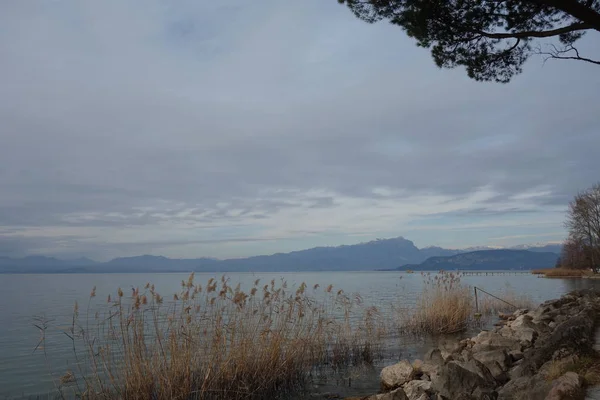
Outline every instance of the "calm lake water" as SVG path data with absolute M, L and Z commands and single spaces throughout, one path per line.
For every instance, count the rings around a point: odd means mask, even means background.
M 66 371 L 73 362 L 69 353 L 71 341 L 60 332 L 70 325 L 74 303 L 87 304 L 91 287 L 97 286 L 98 299 L 105 299 L 108 294 L 114 294 L 119 286 L 127 291 L 133 286 L 143 286 L 147 281 L 155 284 L 157 291 L 166 298 L 179 291 L 181 280 L 187 278 L 187 274 L 17 274 L 13 275 L 0 275 L 0 379 L 0 398 L 34 398 L 52 392 L 53 383 L 48 371 Z M 329 284 L 348 293 L 360 293 L 366 305 L 374 305 L 384 309 L 393 304 L 409 307 L 414 304 L 423 284 L 423 277 L 419 274 L 408 274 L 396 272 L 313 272 L 309 273 L 235 273 L 227 274 L 233 287 L 238 283 L 248 288 L 256 278 L 265 281 L 285 279 L 292 288 L 305 282 L 310 286 L 317 283 L 323 287 Z M 379 388 L 378 376 L 382 365 L 389 364 L 401 358 L 419 358 L 437 338 L 429 338 L 419 341 L 407 338 L 397 338 L 393 349 L 375 367 L 358 370 L 346 371 L 326 380 L 316 381 L 309 390 L 322 393 L 333 392 L 343 395 L 364 395 L 375 392 Z M 500 293 L 508 288 L 516 293 L 529 295 L 535 303 L 558 297 L 571 290 L 600 285 L 600 281 L 590 280 L 568 280 L 539 278 L 531 274 L 463 276 L 461 282 L 481 288 L 492 293 Z M 43 350 L 33 351 L 40 339 L 40 333 L 34 326 L 36 316 L 42 316 L 51 320 L 45 358 Z M 196 282 L 203 284 L 216 275 L 209 273 L 196 274 Z

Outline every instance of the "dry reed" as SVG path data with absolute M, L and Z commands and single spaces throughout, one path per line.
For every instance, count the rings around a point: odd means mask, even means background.
M 588 270 L 575 269 L 563 268 L 549 268 L 547 269 L 542 269 L 532 270 L 532 274 L 541 275 L 552 278 L 553 277 L 558 278 L 581 277 L 588 276 L 592 275 L 592 272 Z
M 428 273 L 422 273 L 424 280 L 423 290 L 417 301 L 414 311 L 401 321 L 400 331 L 418 334 L 442 334 L 458 332 L 466 329 L 473 313 L 473 301 L 470 288 L 460 283 L 460 274 L 441 272 L 435 275 Z
M 489 316 L 500 312 L 513 311 L 518 308 L 530 308 L 534 306 L 532 299 L 526 295 L 519 295 L 508 287 L 503 291 L 494 293 L 495 298 L 483 292 L 479 292 L 478 301 L 475 301 L 473 288 L 461 282 L 461 277 L 460 273 L 441 271 L 434 275 L 430 273 L 421 273 L 423 280 L 423 289 L 413 310 L 400 309 L 398 323 L 400 332 L 420 335 L 425 334 L 446 334 L 460 332 L 472 325 L 481 322 L 480 316 Z
M 378 310 L 374 308 L 361 308 L 361 298 L 348 296 L 342 291 L 334 291 L 330 285 L 323 294 L 316 284 L 311 291 L 304 282 L 295 290 L 287 288 L 287 282 L 262 284 L 257 280 L 247 294 L 238 287 L 231 287 L 224 276 L 219 282 L 211 278 L 205 286 L 197 285 L 192 274 L 187 281 L 182 281 L 182 290 L 168 302 L 149 283 L 142 289 L 132 289 L 129 297 L 119 288 L 115 297 L 108 296 L 105 311 L 92 314 L 92 304 L 97 292 L 92 290 L 87 312 L 82 317 L 76 304 L 71 329 L 66 334 L 72 342 L 78 371 L 70 371 L 60 381 L 59 390 L 64 397 L 76 396 L 87 399 L 233 399 L 274 398 L 302 384 L 316 366 L 329 365 L 334 367 L 372 361 L 377 354 L 378 340 L 382 334 L 382 326 Z M 357 312 L 356 307 L 364 312 L 358 321 L 351 321 L 350 315 Z
M 511 306 L 486 295 L 479 296 L 476 310 L 473 288 L 462 283 L 460 274 L 441 271 L 437 274 L 423 273 L 423 289 L 414 307 L 402 310 L 398 319 L 384 318 L 376 307 L 364 307 L 360 295 L 349 296 L 329 285 L 323 290 L 317 285 L 311 288 L 303 283 L 296 289 L 289 289 L 285 281 L 262 284 L 257 280 L 247 292 L 230 285 L 225 276 L 219 281 L 211 279 L 203 286 L 195 283 L 193 274 L 181 284 L 181 291 L 166 301 L 150 283 L 141 289 L 133 288 L 127 296 L 121 288 L 95 312 L 96 290 L 92 290 L 86 312 L 79 316 L 79 306 L 75 306 L 71 328 L 66 334 L 71 340 L 76 366 L 56 381 L 61 394 L 89 399 L 246 399 L 275 398 L 304 384 L 309 375 L 327 366 L 334 368 L 372 362 L 379 356 L 385 333 L 393 326 L 402 333 L 417 334 L 447 334 L 461 331 L 478 322 L 476 311 L 485 315 L 511 310 Z M 533 305 L 530 298 L 515 293 L 508 288 L 496 295 L 517 308 L 528 308 Z M 43 332 L 44 324 L 37 327 Z

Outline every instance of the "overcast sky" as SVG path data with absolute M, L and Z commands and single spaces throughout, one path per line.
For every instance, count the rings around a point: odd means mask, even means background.
M 470 81 L 463 70 L 438 70 L 427 50 L 418 48 L 400 29 L 385 23 L 370 25 L 358 20 L 335 0 L 276 1 L 132 0 L 17 0 L 0 2 L 0 255 L 44 254 L 65 257 L 87 256 L 98 259 L 147 253 L 175 257 L 238 257 L 327 245 L 350 244 L 377 238 L 403 236 L 421 246 L 459 247 L 557 241 L 564 237 L 564 210 L 572 195 L 600 179 L 600 67 L 579 62 L 530 60 L 523 74 L 507 85 Z M 581 42 L 583 50 L 598 50 L 598 33 Z

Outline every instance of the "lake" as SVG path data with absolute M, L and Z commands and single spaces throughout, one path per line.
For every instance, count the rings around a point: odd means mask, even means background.
M 188 274 L 0 274 L 0 299 L 2 306 L 0 313 L 0 398 L 23 398 L 42 397 L 52 391 L 53 383 L 48 371 L 64 372 L 74 362 L 70 357 L 70 341 L 62 332 L 70 325 L 74 302 L 86 306 L 92 287 L 97 286 L 97 302 L 101 303 L 109 293 L 114 295 L 119 287 L 128 292 L 133 287 L 142 287 L 147 282 L 153 283 L 158 291 L 166 298 L 179 291 L 182 280 L 187 279 Z M 423 285 L 423 278 L 419 273 L 411 274 L 396 272 L 309 272 L 305 273 L 227 273 L 232 286 L 240 283 L 242 287 L 248 287 L 257 279 L 265 281 L 285 279 L 291 288 L 305 282 L 310 286 L 318 283 L 323 287 L 332 283 L 335 290 L 342 289 L 347 293 L 360 293 L 365 304 L 377 306 L 384 310 L 392 304 L 408 307 L 414 305 Z M 343 395 L 364 395 L 375 392 L 379 387 L 378 376 L 382 365 L 389 364 L 401 358 L 420 358 L 431 344 L 440 338 L 413 339 L 404 337 L 389 338 L 393 344 L 383 358 L 374 367 L 339 372 L 330 378 L 318 380 L 308 389 L 317 392 L 334 392 Z M 500 293 L 508 288 L 516 293 L 528 295 L 536 303 L 559 297 L 568 291 L 600 285 L 600 280 L 547 279 L 528 274 L 463 275 L 462 282 L 485 290 L 491 293 Z M 40 339 L 40 332 L 33 326 L 38 315 L 51 320 L 46 349 L 34 350 Z M 198 273 L 195 281 L 203 284 L 212 277 L 221 277 L 210 273 Z

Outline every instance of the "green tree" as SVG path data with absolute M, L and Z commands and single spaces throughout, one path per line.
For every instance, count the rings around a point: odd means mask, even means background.
M 357 17 L 371 23 L 382 20 L 386 20 L 403 28 L 409 37 L 414 38 L 421 47 L 430 48 L 435 62 L 439 67 L 452 68 L 464 65 L 470 78 L 481 81 L 509 82 L 512 77 L 522 71 L 522 66 L 531 54 L 540 54 L 548 58 L 579 60 L 600 65 L 598 61 L 582 56 L 574 44 L 588 31 L 600 32 L 600 0 L 338 0 L 339 3 L 346 4 Z M 542 39 L 551 40 L 542 47 Z

